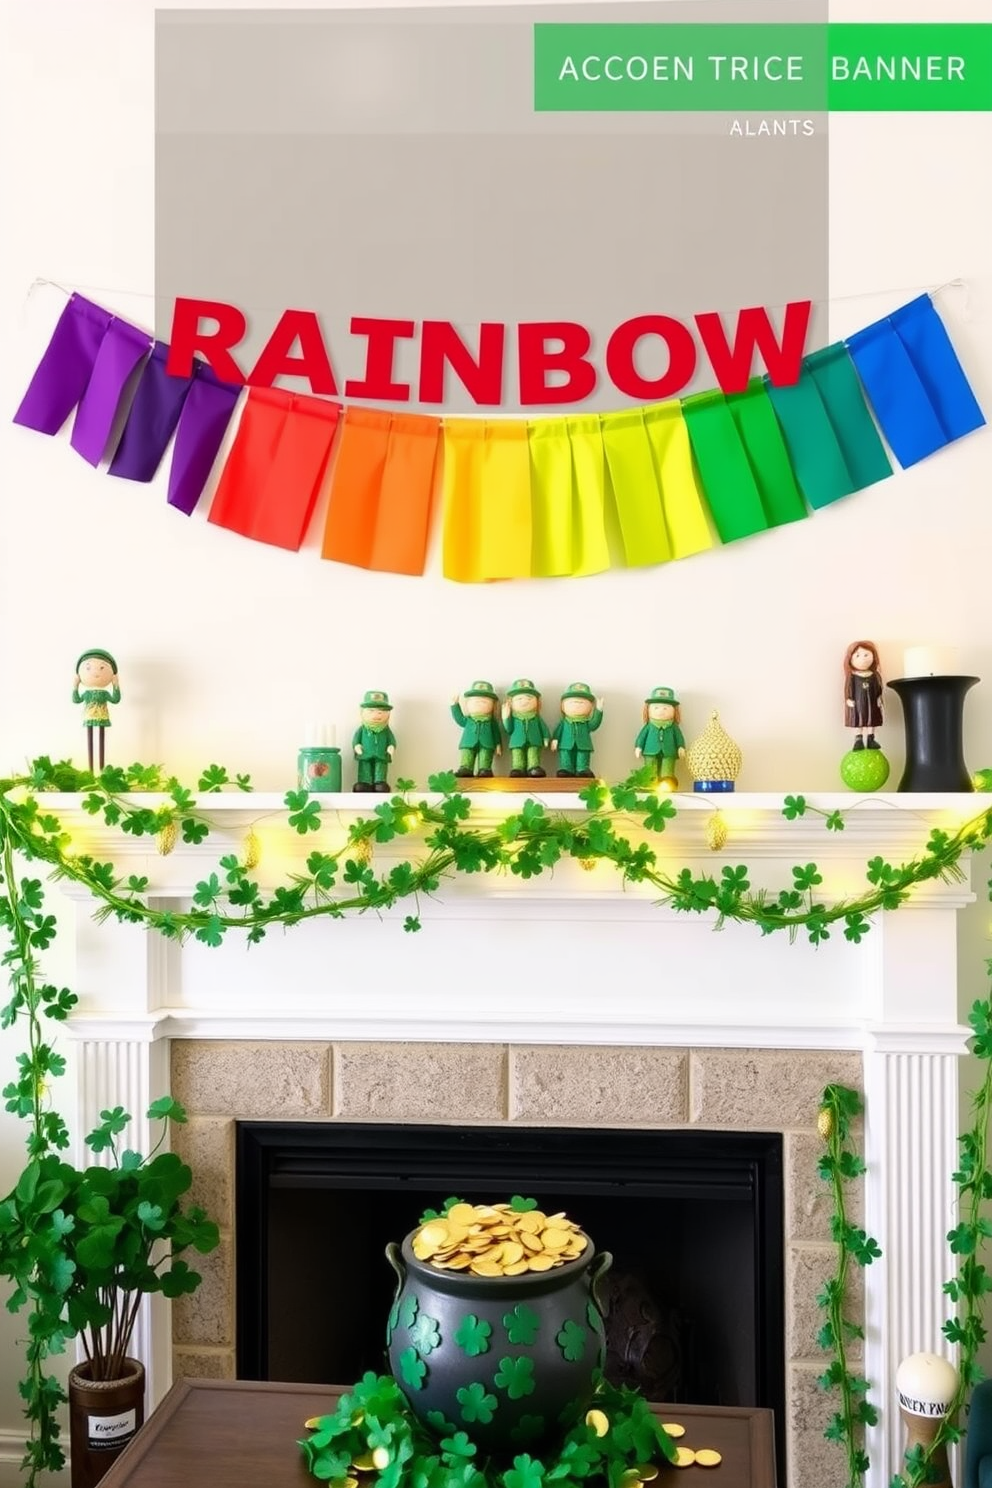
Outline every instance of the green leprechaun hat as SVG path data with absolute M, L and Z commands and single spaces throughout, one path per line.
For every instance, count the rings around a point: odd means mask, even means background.
M 514 681 L 512 685 L 507 691 L 507 697 L 512 697 L 521 694 L 528 694 L 535 697 L 540 698 L 541 694 L 532 681 L 526 678 L 522 678 Z
M 574 682 L 562 693 L 561 700 L 563 701 L 573 699 L 595 702 L 593 693 L 589 685 L 583 682 Z
M 645 700 L 645 704 L 658 703 L 663 703 L 678 707 L 680 705 L 679 701 L 675 695 L 674 690 L 668 687 L 660 686 L 653 688 L 650 694 Z
M 364 696 L 361 705 L 362 708 L 379 708 L 387 710 L 392 710 L 392 705 L 387 695 L 384 691 L 368 690 Z
M 472 683 L 471 687 L 465 690 L 464 697 L 483 697 L 498 703 L 498 696 L 494 688 L 490 682 L 482 680 L 477 680 Z

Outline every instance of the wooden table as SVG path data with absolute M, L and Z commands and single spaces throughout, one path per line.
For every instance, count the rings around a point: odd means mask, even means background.
M 317 1488 L 295 1443 L 305 1435 L 304 1420 L 330 1411 L 342 1389 L 334 1387 L 247 1381 L 230 1382 L 183 1380 L 177 1382 L 103 1479 L 101 1488 L 227 1488 Z M 686 1426 L 682 1445 L 715 1448 L 724 1456 L 721 1465 L 712 1469 L 662 1467 L 657 1485 L 712 1483 L 712 1488 L 776 1488 L 771 1410 L 657 1405 L 652 1408 L 665 1420 Z

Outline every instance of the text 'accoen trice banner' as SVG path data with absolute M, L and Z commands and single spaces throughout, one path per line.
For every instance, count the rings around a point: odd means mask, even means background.
M 987 111 L 992 109 L 992 24 L 739 24 L 539 23 L 534 26 L 534 104 L 536 112 L 719 111 Z

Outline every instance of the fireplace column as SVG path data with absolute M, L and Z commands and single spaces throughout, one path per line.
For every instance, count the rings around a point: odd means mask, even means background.
M 874 941 L 866 1004 L 876 1015 L 868 1020 L 865 1052 L 866 1152 L 870 1155 L 865 1194 L 867 1232 L 876 1238 L 884 1254 L 866 1272 L 867 1328 L 864 1371 L 871 1385 L 871 1398 L 881 1411 L 881 1427 L 869 1434 L 870 1470 L 867 1488 L 885 1488 L 903 1463 L 904 1433 L 896 1401 L 895 1375 L 902 1358 L 921 1351 L 956 1357 L 941 1328 L 954 1307 L 942 1289 L 957 1264 L 945 1237 L 957 1221 L 951 1206 L 959 1126 L 959 1064 L 969 1032 L 958 1021 L 956 912 L 975 897 L 959 885 L 948 888 L 937 887 L 915 895 L 911 905 L 881 918 L 869 939 Z

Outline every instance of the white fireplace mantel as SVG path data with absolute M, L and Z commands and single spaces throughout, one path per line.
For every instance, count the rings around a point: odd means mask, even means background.
M 973 899 L 967 860 L 960 880 L 921 887 L 898 912 L 880 916 L 861 946 L 847 943 L 840 923 L 820 948 L 731 924 L 714 934 L 713 916 L 687 916 L 659 907 L 650 887 L 625 885 L 609 864 L 585 871 L 571 861 L 526 884 L 509 874 L 457 876 L 418 906 L 423 932 L 403 933 L 408 904 L 382 914 L 306 923 L 248 949 L 235 933 L 216 951 L 189 940 L 181 945 L 132 926 L 92 921 L 86 891 L 66 890 L 77 901 L 75 989 L 81 998 L 69 1030 L 78 1042 L 78 1132 L 88 1131 L 108 1104 L 139 1112 L 168 1089 L 171 1039 L 380 1040 L 859 1050 L 862 1054 L 866 1100 L 866 1224 L 885 1254 L 866 1274 L 866 1372 L 884 1414 L 884 1449 L 874 1448 L 868 1488 L 885 1488 L 899 1463 L 900 1423 L 893 1409 L 895 1367 L 907 1353 L 939 1346 L 947 1304 L 941 1287 L 954 1268 L 946 1243 L 958 1127 L 958 1065 L 968 1037 L 958 1018 L 957 912 Z M 725 865 L 748 864 L 755 889 L 791 887 L 793 865 L 818 863 L 824 900 L 864 893 L 866 861 L 877 854 L 897 864 L 919 855 L 933 827 L 952 830 L 990 803 L 987 797 L 808 795 L 810 808 L 845 811 L 845 831 L 830 831 L 818 814 L 787 822 L 780 797 L 733 794 L 721 797 L 676 796 L 677 819 L 650 840 L 661 861 L 719 875 Z M 280 881 L 313 850 L 334 851 L 346 841 L 349 823 L 375 809 L 375 796 L 322 796 L 322 831 L 302 837 L 288 828 L 282 796 L 213 794 L 197 801 L 214 828 L 205 843 L 160 856 L 152 839 L 127 837 L 81 811 L 80 798 L 52 794 L 43 801 L 72 835 L 72 850 L 112 859 L 123 871 L 148 878 L 151 901 L 160 908 L 183 903 L 226 853 L 242 854 L 249 829 L 262 845 L 255 876 L 264 887 Z M 136 1345 L 149 1370 L 153 1403 L 170 1380 L 168 1327 L 154 1305 L 142 1316 Z M 423 855 L 422 828 L 375 848 L 376 870 Z M 520 808 L 523 797 L 488 794 L 473 797 L 472 821 L 491 823 Z M 714 809 L 722 812 L 729 838 L 719 853 L 706 846 L 706 823 Z M 584 811 L 577 797 L 548 794 L 543 803 L 551 813 Z M 136 1119 L 128 1142 L 144 1150 L 148 1124 Z

